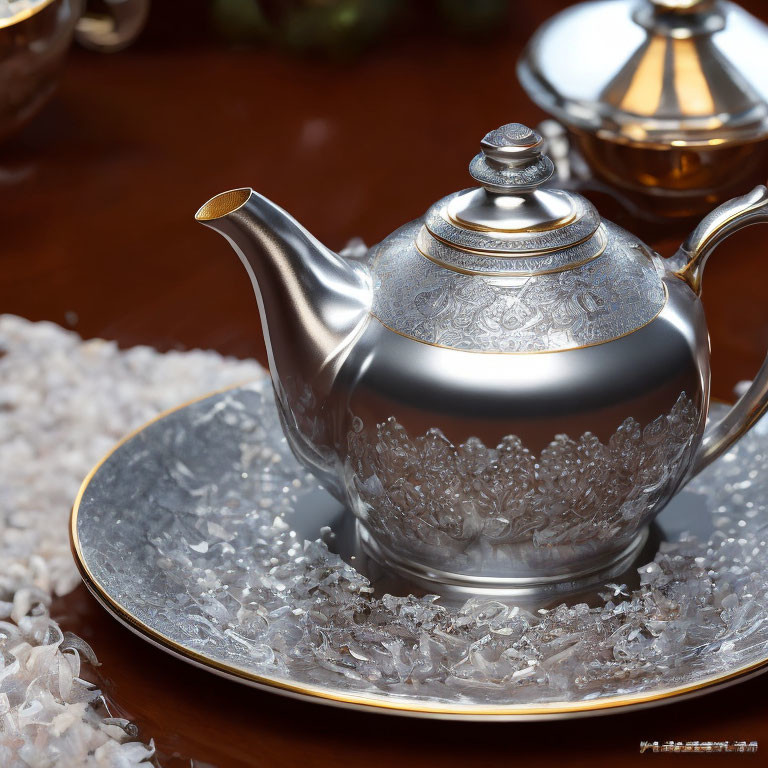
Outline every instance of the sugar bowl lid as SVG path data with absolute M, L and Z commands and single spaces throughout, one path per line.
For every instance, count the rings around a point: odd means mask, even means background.
M 768 26 L 729 0 L 606 0 L 576 4 L 545 22 L 534 35 L 518 63 L 518 76 L 533 101 L 570 127 L 581 129 L 616 142 L 660 147 L 709 146 L 756 141 L 768 136 L 768 67 L 764 64 L 768 45 Z

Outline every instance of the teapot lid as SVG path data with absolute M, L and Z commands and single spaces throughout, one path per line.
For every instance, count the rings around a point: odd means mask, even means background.
M 571 127 L 579 128 L 617 142 L 661 147 L 708 146 L 755 141 L 768 136 L 768 69 L 765 65 L 765 53 L 768 48 L 768 27 L 730 0 L 607 0 L 576 4 L 546 21 L 532 37 L 518 65 L 518 75 L 526 91 L 537 104 Z
M 657 256 L 634 236 L 600 217 L 590 202 L 576 193 L 542 187 L 553 173 L 552 162 L 544 155 L 541 135 L 515 122 L 488 133 L 470 164 L 470 174 L 482 185 L 455 193 L 436 202 L 425 215 L 401 227 L 365 254 L 373 286 L 371 314 L 392 331 L 420 342 L 465 351 L 508 354 L 551 352 L 601 344 L 629 334 L 651 322 L 665 307 L 664 269 Z
M 539 133 L 519 123 L 511 123 L 490 132 L 481 141 L 480 152 L 471 160 L 469 173 L 481 186 L 461 191 L 440 200 L 427 211 L 417 244 L 423 255 L 444 266 L 462 271 L 501 275 L 535 273 L 576 266 L 597 256 L 605 244 L 599 234 L 600 216 L 589 201 L 577 194 L 564 190 L 540 188 L 554 173 L 554 163 L 543 153 L 544 141 Z

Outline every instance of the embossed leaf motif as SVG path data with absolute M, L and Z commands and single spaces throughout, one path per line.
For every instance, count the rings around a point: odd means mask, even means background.
M 449 298 L 447 294 L 439 289 L 435 289 L 428 291 L 424 291 L 417 294 L 414 299 L 414 303 L 419 312 L 427 318 L 432 318 L 448 306 Z
M 500 546 L 527 541 L 538 547 L 551 547 L 560 544 L 619 539 L 631 536 L 647 517 L 652 496 L 677 475 L 681 463 L 688 455 L 697 426 L 697 409 L 684 392 L 671 410 L 642 428 L 634 418 L 627 418 L 605 444 L 589 431 L 577 440 L 558 434 L 537 459 L 516 436 L 507 436 L 493 449 L 474 437 L 456 447 L 436 428 L 413 440 L 394 418 L 376 427 L 374 437 L 352 430 L 348 438 L 351 467 L 359 495 L 368 508 L 368 525 L 392 544 L 407 548 L 414 539 L 441 549 L 470 544 Z
M 586 290 L 576 296 L 576 300 L 580 307 L 593 319 L 596 314 L 609 311 L 605 299 L 592 290 Z
M 528 306 L 522 302 L 515 301 L 501 312 L 498 323 L 500 327 L 508 331 L 525 331 L 526 328 L 535 326 L 541 320 L 541 311 L 536 307 Z
M 639 423 L 632 417 L 626 419 L 609 440 L 609 446 L 611 453 L 611 460 L 618 482 L 630 480 L 635 469 L 636 457 L 642 445 L 642 430 Z M 677 435 L 678 440 L 684 435 Z
M 527 139 L 533 135 L 533 131 L 528 127 L 519 123 L 511 123 L 505 125 L 486 134 L 482 142 L 502 147 L 518 143 L 520 140 Z
M 469 278 L 458 280 L 455 287 L 454 292 L 455 299 L 459 302 L 463 302 L 479 309 L 491 306 L 496 300 L 499 292 L 486 282 Z
M 470 490 L 478 512 L 485 521 L 484 532 L 489 538 L 510 541 L 524 539 L 543 519 L 535 515 L 529 520 L 524 515 L 526 507 L 530 505 L 534 494 L 535 476 L 535 459 L 516 436 L 507 436 L 483 465 L 478 467 L 472 479 Z

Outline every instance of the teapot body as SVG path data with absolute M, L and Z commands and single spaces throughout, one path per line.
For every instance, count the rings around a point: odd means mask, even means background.
M 658 268 L 665 301 L 656 315 L 639 329 L 610 341 L 554 351 L 494 353 L 464 350 L 416 339 L 386 325 L 373 311 L 352 345 L 341 352 L 331 393 L 325 398 L 301 397 L 302 403 L 316 401 L 317 408 L 287 415 L 283 425 L 302 432 L 288 439 L 297 446 L 311 430 L 318 438 L 311 451 L 296 452 L 319 477 L 334 478 L 327 486 L 357 515 L 363 539 L 376 558 L 412 576 L 460 585 L 524 586 L 575 579 L 588 571 L 609 574 L 612 564 L 624 562 L 644 541 L 649 524 L 687 478 L 704 431 L 709 395 L 708 338 L 701 301 L 687 283 L 665 270 L 658 255 L 644 254 Z M 372 273 L 386 241 L 363 259 Z M 406 227 L 393 238 L 411 235 Z
M 710 380 L 709 341 L 700 295 L 703 265 L 720 242 L 741 227 L 768 220 L 768 188 L 762 186 L 721 206 L 704 218 L 672 260 L 665 261 L 630 233 L 601 218 L 590 202 L 567 191 L 543 187 L 554 171 L 540 135 L 517 123 L 487 133 L 469 171 L 480 186 L 452 194 L 363 254 L 334 254 L 282 210 L 250 189 L 231 190 L 211 199 L 196 216 L 230 240 L 250 274 L 258 298 L 278 407 L 287 439 L 297 458 L 356 515 L 363 544 L 374 558 L 438 591 L 514 590 L 555 592 L 620 574 L 643 545 L 651 521 L 685 482 L 734 443 L 768 408 L 768 361 L 738 403 L 717 424 L 707 425 Z

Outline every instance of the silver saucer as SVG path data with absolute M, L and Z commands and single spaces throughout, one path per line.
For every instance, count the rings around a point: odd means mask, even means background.
M 710 467 L 659 516 L 638 559 L 608 585 L 599 584 L 543 599 L 452 592 L 441 597 L 429 596 L 417 581 L 405 583 L 365 555 L 352 517 L 295 462 L 283 438 L 268 381 L 217 393 L 164 415 L 122 441 L 86 478 L 73 508 L 71 528 L 73 550 L 86 585 L 109 612 L 135 632 L 174 655 L 229 678 L 285 694 L 341 706 L 399 714 L 460 719 L 525 720 L 605 713 L 667 702 L 722 687 L 762 672 L 768 664 L 768 545 L 763 537 L 768 519 L 768 421 L 761 422 L 736 448 Z

